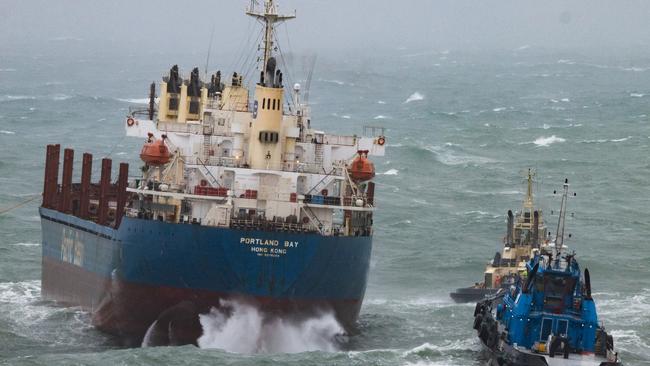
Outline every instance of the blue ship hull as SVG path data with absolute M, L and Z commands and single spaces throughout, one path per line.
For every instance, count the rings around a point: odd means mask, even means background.
M 187 224 L 176 224 L 125 217 L 117 230 L 53 210 L 40 208 L 43 242 L 42 291 L 44 298 L 84 307 L 92 312 L 94 325 L 100 329 L 139 342 L 151 324 L 166 311 L 180 303 L 189 302 L 197 312 L 207 312 L 212 307 L 218 307 L 221 299 L 236 299 L 257 304 L 263 309 L 298 316 L 308 315 L 321 311 L 332 311 L 347 330 L 354 328 L 365 292 L 373 237 L 322 236 L 318 234 L 238 230 Z

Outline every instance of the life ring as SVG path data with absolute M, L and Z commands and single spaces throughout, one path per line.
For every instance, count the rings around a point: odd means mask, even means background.
M 131 117 L 130 116 L 127 120 L 127 125 L 130 127 L 134 125 L 135 124 L 135 120 Z
M 377 141 L 377 144 L 381 146 L 383 146 L 385 143 L 385 138 L 383 137 L 379 137 Z

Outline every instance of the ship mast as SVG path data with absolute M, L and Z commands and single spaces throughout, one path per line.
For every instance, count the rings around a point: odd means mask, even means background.
M 534 206 L 533 199 L 533 176 L 535 175 L 531 168 L 528 169 L 527 180 L 527 191 L 526 198 L 524 202 L 524 208 L 526 208 L 530 211 L 533 207 Z
M 245 13 L 259 20 L 265 25 L 264 46 L 264 53 L 262 61 L 261 70 L 264 70 L 268 62 L 272 55 L 272 51 L 274 46 L 273 35 L 274 27 L 276 23 L 280 23 L 286 20 L 292 19 L 296 17 L 295 12 L 291 15 L 282 15 L 278 14 L 277 6 L 273 0 L 264 0 L 263 9 L 257 9 L 256 6 L 257 0 L 251 0 L 251 4 Z
M 558 254 L 561 250 L 563 245 L 564 233 L 565 221 L 566 209 L 566 205 L 568 193 L 569 184 L 566 178 L 563 187 L 563 194 L 561 202 L 561 206 L 559 215 L 558 224 L 555 242 L 555 249 Z

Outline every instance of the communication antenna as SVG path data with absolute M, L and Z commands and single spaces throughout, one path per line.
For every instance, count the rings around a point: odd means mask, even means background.
M 210 57 L 213 40 L 215 29 L 215 24 L 213 24 L 211 34 L 206 60 L 205 68 L 204 73 L 204 80 L 207 80 L 208 72 L 209 61 Z
M 317 57 L 315 53 L 311 58 L 308 65 L 308 70 L 307 79 L 305 84 L 305 88 L 304 97 L 305 104 L 308 104 L 309 99 L 310 89 L 312 79 Z

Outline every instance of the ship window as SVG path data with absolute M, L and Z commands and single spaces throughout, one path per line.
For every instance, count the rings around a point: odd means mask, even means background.
M 556 334 L 561 336 L 565 336 L 567 335 L 568 327 L 568 320 L 558 320 L 557 323 L 556 330 Z
M 261 131 L 259 134 L 259 141 L 263 143 L 274 143 L 278 142 L 279 138 L 279 134 L 277 132 L 267 131 Z
M 266 107 L 266 98 L 263 98 L 262 109 L 265 109 Z
M 276 101 L 277 100 L 273 99 L 272 104 L 272 109 L 275 110 L 276 108 Z
M 540 341 L 545 342 L 546 342 L 548 338 L 551 333 L 552 329 L 553 320 L 549 318 L 545 318 L 542 320 L 542 324 L 540 337 Z

